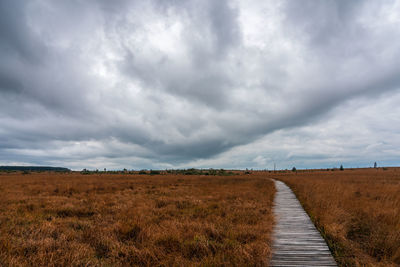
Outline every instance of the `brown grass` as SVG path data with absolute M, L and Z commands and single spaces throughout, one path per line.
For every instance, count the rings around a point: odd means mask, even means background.
M 296 194 L 318 227 L 324 234 L 330 246 L 333 250 L 336 260 L 343 266 L 400 266 L 400 168 L 381 169 L 362 169 L 358 170 L 303 172 L 274 175 L 288 184 Z
M 265 266 L 270 254 L 270 236 L 273 223 L 273 216 L 271 212 L 274 190 L 272 182 L 261 175 L 205 176 L 102 174 L 83 175 L 79 173 L 69 173 L 63 174 L 46 172 L 25 174 L 19 173 L 0 173 L 0 266 L 124 266 L 128 265 L 155 266 Z

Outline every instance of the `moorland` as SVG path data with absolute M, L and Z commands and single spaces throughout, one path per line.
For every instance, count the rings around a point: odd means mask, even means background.
M 194 169 L 171 172 L 158 171 L 122 172 L 91 172 L 86 170 L 81 172 L 15 171 L 0 172 L 0 266 L 124 266 L 128 265 L 147 266 L 267 266 L 271 255 L 272 231 L 276 220 L 273 214 L 274 182 L 270 179 L 278 179 L 290 186 L 328 244 L 339 266 L 398 266 L 400 262 L 400 168 L 370 168 L 366 169 L 287 170 L 281 171 L 237 171 L 230 172 L 213 170 L 201 173 Z
M 261 174 L 244 174 L 214 175 L 210 176 L 173 174 L 159 175 L 121 173 L 59 172 L 0 172 L 0 266 L 189 266 L 262 266 L 267 264 L 270 253 L 271 233 L 274 220 L 271 208 L 274 195 L 273 182 Z

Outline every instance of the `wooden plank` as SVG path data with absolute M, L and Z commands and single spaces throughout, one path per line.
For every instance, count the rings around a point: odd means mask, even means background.
M 283 182 L 275 181 L 277 192 L 275 198 L 275 202 L 274 210 L 277 220 L 277 224 L 274 230 L 274 241 L 272 246 L 273 252 L 270 266 L 284 266 L 288 267 L 303 266 L 337 266 L 326 243 L 321 236 L 315 227 L 290 188 L 286 186 Z

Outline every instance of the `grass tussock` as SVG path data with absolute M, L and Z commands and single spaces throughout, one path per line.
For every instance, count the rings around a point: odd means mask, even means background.
M 16 173 L 0 173 L 0 266 L 199 266 L 262 266 L 267 264 L 270 251 L 270 236 L 273 224 L 273 217 L 271 209 L 274 193 L 273 183 L 262 175 L 205 176 L 161 175 L 103 174 L 57 173 L 48 172 L 38 173 L 32 172 L 28 174 Z
M 336 171 L 303 172 L 295 174 L 281 174 L 275 175 L 288 184 L 294 191 L 313 220 L 326 237 L 337 261 L 343 266 L 400 266 L 400 168 L 387 168 L 385 169 L 367 169 Z

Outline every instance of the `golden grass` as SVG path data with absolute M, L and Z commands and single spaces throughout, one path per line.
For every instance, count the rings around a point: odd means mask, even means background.
M 0 266 L 124 266 L 128 265 L 151 266 L 262 266 L 267 264 L 270 252 L 270 237 L 273 224 L 271 209 L 274 193 L 273 183 L 261 175 L 209 176 L 105 174 L 83 175 L 75 172 L 63 174 L 47 172 L 26 174 L 18 173 L 0 173 Z
M 298 197 L 318 228 L 323 232 L 339 264 L 343 266 L 400 266 L 400 168 L 381 169 L 361 169 L 357 170 L 304 172 L 277 174 L 275 176 L 289 185 Z

